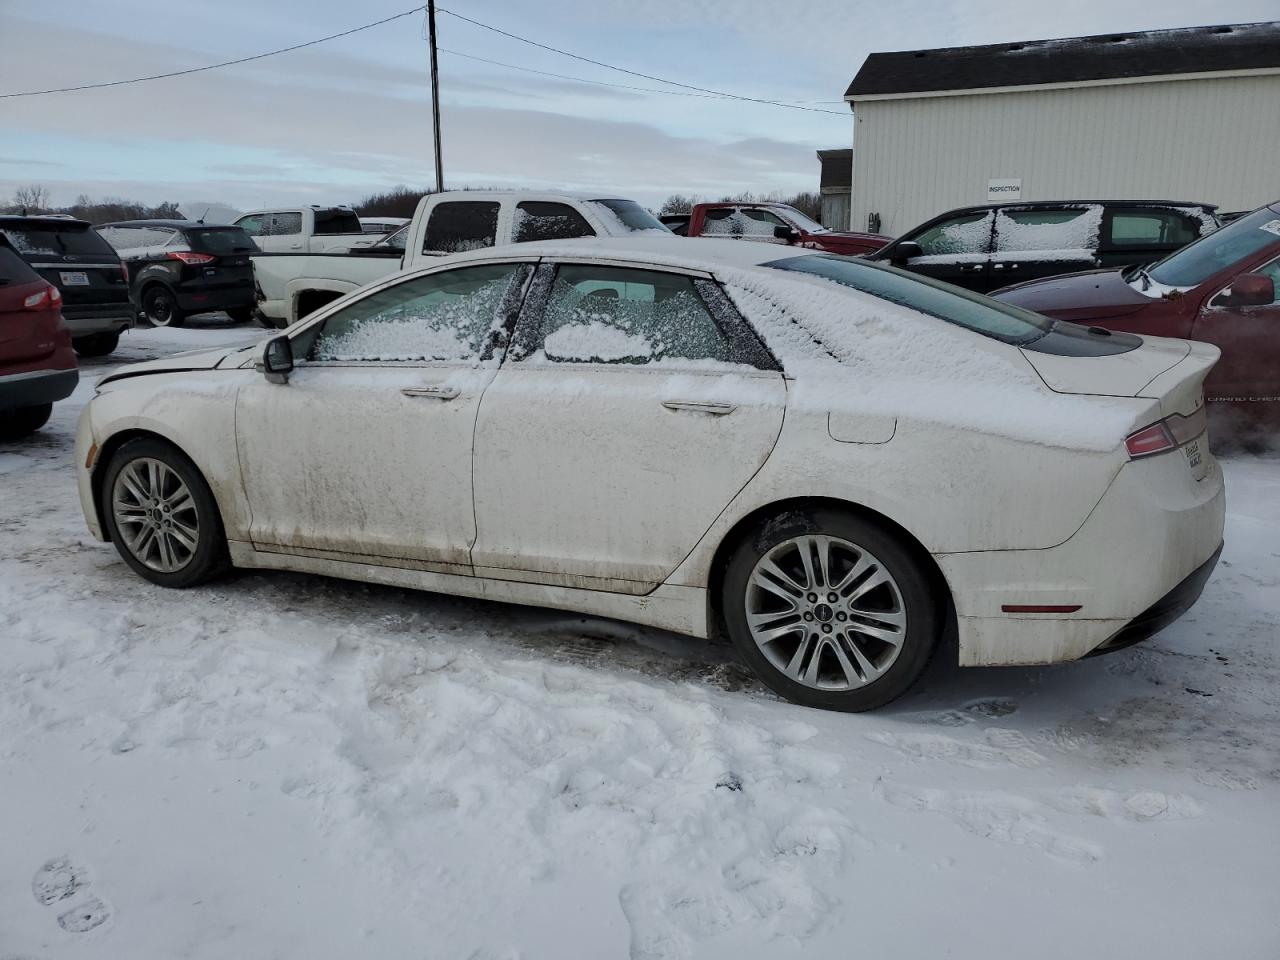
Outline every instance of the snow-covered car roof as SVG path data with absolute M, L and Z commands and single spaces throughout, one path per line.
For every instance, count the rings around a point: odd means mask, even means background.
M 493 247 L 450 255 L 449 262 L 502 259 L 534 259 L 540 257 L 572 257 L 590 259 L 624 260 L 713 272 L 718 267 L 748 268 L 808 252 L 773 244 L 744 242 L 732 239 L 690 238 L 652 233 L 638 234 L 630 237 L 603 237 L 537 241 L 502 247 Z

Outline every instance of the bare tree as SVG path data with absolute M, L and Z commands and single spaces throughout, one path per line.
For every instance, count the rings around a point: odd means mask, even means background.
M 13 196 L 13 206 L 31 213 L 38 213 L 48 211 L 51 197 L 49 190 L 41 184 L 29 184 L 16 189 Z
M 692 208 L 698 201 L 697 197 L 690 195 L 675 194 L 668 197 L 663 203 L 660 209 L 659 214 L 685 214 L 691 212 Z

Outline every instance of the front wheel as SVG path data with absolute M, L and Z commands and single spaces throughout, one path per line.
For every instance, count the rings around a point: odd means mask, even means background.
M 941 620 L 928 577 L 913 552 L 886 525 L 834 510 L 793 511 L 761 524 L 733 554 L 725 571 L 721 609 L 734 645 L 764 683 L 787 699 L 806 706 L 845 711 L 863 711 L 883 706 L 904 693 L 923 671 L 936 644 Z
M 117 330 L 85 336 L 73 339 L 73 346 L 78 356 L 91 358 L 105 356 L 113 352 L 118 346 L 120 334 Z
M 209 488 L 196 466 L 175 448 L 159 440 L 144 438 L 127 442 L 112 457 L 105 471 L 100 492 L 108 534 L 123 559 L 134 571 L 155 584 L 178 588 L 193 586 L 214 578 L 229 565 L 227 547 L 216 503 Z
M 147 288 L 142 298 L 142 308 L 145 318 L 154 326 L 160 327 L 179 326 L 183 324 L 185 316 L 177 304 L 175 295 L 166 287 L 158 284 Z
M 23 438 L 40 429 L 48 420 L 51 414 L 52 403 L 35 406 L 0 410 L 0 441 L 10 441 Z

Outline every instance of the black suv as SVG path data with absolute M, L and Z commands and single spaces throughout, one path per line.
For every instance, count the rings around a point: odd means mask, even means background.
M 75 350 L 80 356 L 93 357 L 108 355 L 116 348 L 121 332 L 131 326 L 134 314 L 130 301 L 128 280 L 120 258 L 108 243 L 95 233 L 86 221 L 60 216 L 7 216 L 0 216 L 0 229 L 13 249 L 44 279 L 58 288 L 62 296 L 62 315 L 71 333 Z
M 1220 226 L 1215 206 L 1197 202 L 1108 200 L 1104 201 L 1042 201 L 975 206 L 948 211 L 903 235 L 867 257 L 983 293 L 1011 284 L 1060 274 L 1154 262 Z
M 156 326 L 180 326 L 189 314 L 224 310 L 235 322 L 249 321 L 255 304 L 251 256 L 259 248 L 241 227 L 182 220 L 138 220 L 105 224 L 97 228 L 128 266 L 134 300 L 147 320 Z

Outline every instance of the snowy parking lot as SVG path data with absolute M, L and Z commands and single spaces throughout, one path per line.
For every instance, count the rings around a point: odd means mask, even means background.
M 943 651 L 913 692 L 877 714 L 835 715 L 784 704 L 751 678 L 727 647 L 601 620 L 290 574 L 248 572 L 190 592 L 167 591 L 143 581 L 84 529 L 71 454 L 75 420 L 98 376 L 124 362 L 261 338 L 264 331 L 197 317 L 188 328 L 132 331 L 112 357 L 84 364 L 80 388 L 33 439 L 0 447 L 0 959 L 404 957 L 504 960 L 511 958 L 1059 957 L 1276 958 L 1280 947 L 1280 457 L 1239 455 L 1225 460 L 1229 503 L 1224 557 L 1194 610 L 1148 643 L 1104 657 L 1054 667 L 957 670 Z

